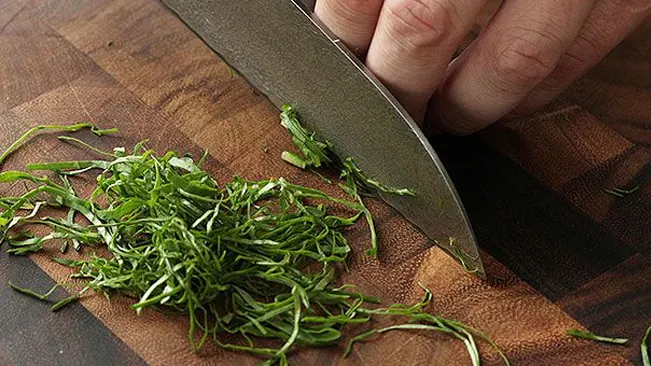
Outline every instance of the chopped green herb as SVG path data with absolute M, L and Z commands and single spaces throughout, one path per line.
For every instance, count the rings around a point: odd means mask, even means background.
M 116 154 L 103 151 L 91 145 L 90 145 L 83 141 L 73 137 L 64 135 L 62 136 L 58 136 L 58 140 L 74 143 L 80 145 L 80 146 L 89 150 L 101 156 L 104 156 L 110 158 L 114 158 Z
M 414 192 L 406 188 L 399 188 L 390 187 L 368 177 L 357 165 L 352 157 L 348 157 L 341 162 L 339 160 L 332 150 L 334 146 L 328 141 L 318 141 L 315 137 L 314 133 L 310 133 L 303 127 L 299 121 L 296 110 L 291 105 L 283 105 L 283 110 L 280 116 L 281 124 L 291 132 L 294 144 L 304 156 L 303 158 L 293 153 L 284 151 L 282 158 L 290 163 L 297 166 L 302 169 L 309 167 L 319 168 L 323 165 L 328 165 L 335 163 L 341 168 L 343 176 L 352 176 L 357 184 L 363 186 L 368 189 L 374 189 L 381 192 L 390 194 L 414 196 Z M 292 159 L 287 159 L 283 155 L 292 155 Z M 299 164 L 295 164 L 294 161 L 299 161 Z
M 622 198 L 637 191 L 639 189 L 639 185 L 629 189 L 618 188 L 608 189 L 603 190 L 607 193 L 617 197 Z
M 60 285 L 56 283 L 46 294 L 40 294 L 28 289 L 20 287 L 10 282 L 9 283 L 10 287 L 16 291 L 35 298 L 42 301 L 48 301 L 48 299 Z M 52 311 L 56 311 L 62 308 L 72 302 L 78 300 L 85 290 L 83 290 L 78 294 L 73 295 L 55 303 L 51 306 Z
M 229 76 L 229 78 L 233 79 L 234 77 L 235 79 L 235 72 L 233 68 L 228 65 L 226 65 L 227 68 L 227 72 Z
M 473 258 L 461 248 L 456 245 L 456 238 L 449 238 L 449 244 L 452 250 L 452 253 L 456 259 L 460 262 L 465 271 L 469 273 L 476 273 L 479 269 L 475 267 L 471 267 L 468 263 L 469 259 Z
M 630 194 L 636 192 L 639 188 L 639 186 L 636 186 L 632 188 L 627 190 L 628 189 L 615 188 L 614 190 L 621 193 L 626 194 Z
M 99 136 L 116 133 L 117 129 L 111 129 L 103 130 L 90 123 L 83 123 L 79 124 L 65 126 L 57 125 L 45 125 L 37 126 L 29 130 L 10 146 L 0 157 L 0 167 L 9 155 L 34 134 L 44 130 L 48 131 L 69 132 L 75 132 L 82 129 L 90 129 L 95 134 Z
M 283 160 L 301 169 L 312 168 L 318 168 L 322 166 L 334 165 L 341 169 L 341 178 L 346 179 L 346 185 L 339 185 L 342 189 L 357 200 L 369 227 L 371 239 L 371 247 L 366 253 L 373 257 L 377 257 L 379 247 L 378 243 L 377 234 L 371 213 L 366 207 L 361 196 L 379 192 L 398 195 L 415 196 L 411 189 L 390 187 L 368 177 L 357 165 L 351 156 L 341 161 L 333 152 L 333 145 L 328 141 L 318 141 L 313 133 L 309 133 L 299 122 L 296 110 L 291 105 L 284 105 L 280 117 L 282 126 L 288 129 L 292 135 L 292 139 L 295 145 L 303 155 L 303 157 L 291 152 L 285 151 L 280 155 Z
M 57 239 L 85 245 L 105 245 L 110 255 L 109 259 L 93 255 L 81 260 L 54 258 L 55 262 L 76 269 L 74 276 L 85 280 L 82 290 L 51 306 L 56 311 L 77 300 L 89 289 L 106 295 L 125 294 L 138 298 L 132 307 L 138 313 L 146 309 L 166 307 L 187 314 L 190 320 L 188 336 L 193 347 L 200 350 L 210 338 L 223 349 L 250 353 L 268 358 L 266 364 L 287 364 L 287 353 L 298 347 L 320 347 L 334 344 L 341 340 L 345 326 L 368 322 L 379 316 L 404 316 L 409 323 L 375 330 L 379 334 L 392 330 L 424 329 L 443 332 L 464 341 L 474 366 L 480 363 L 474 336 L 496 346 L 489 338 L 465 324 L 425 313 L 423 308 L 433 298 L 428 289 L 420 302 L 412 306 L 398 305 L 377 309 L 367 306 L 380 301 L 334 283 L 351 250 L 343 231 L 364 216 L 371 226 L 373 255 L 377 254 L 377 240 L 371 214 L 364 205 L 352 174 L 347 175 L 343 189 L 353 195 L 350 200 L 332 197 L 319 190 L 293 184 L 282 178 L 254 181 L 237 178 L 220 186 L 205 170 L 191 158 L 170 151 L 159 157 L 140 142 L 129 152 L 118 147 L 110 155 L 77 140 L 63 138 L 107 159 L 99 160 L 30 164 L 27 168 L 52 172 L 55 178 L 39 177 L 27 172 L 0 172 L 0 183 L 28 182 L 25 193 L 19 196 L 2 198 L 0 208 L 0 231 L 12 254 L 28 254 L 41 250 L 47 242 Z M 88 175 L 97 170 L 95 188 L 88 198 L 78 197 L 68 177 Z M 43 205 L 68 211 L 65 219 L 34 219 Z M 29 222 L 48 226 L 52 232 L 41 237 L 20 229 Z M 60 284 L 44 295 L 10 284 L 15 290 L 45 301 Z M 281 342 L 277 348 L 257 347 L 255 338 L 271 338 Z M 230 344 L 221 342 L 223 334 L 239 334 L 243 342 Z M 347 216 L 333 215 L 333 207 L 349 210 Z M 86 219 L 86 225 L 75 223 L 75 213 Z
M 603 190 L 607 193 L 617 197 L 622 198 L 624 197 L 624 194 L 621 193 L 614 190 L 607 189 Z
M 607 343 L 618 344 L 624 344 L 628 342 L 628 339 L 622 338 L 612 338 L 600 336 L 594 334 L 590 332 L 583 331 L 576 329 L 571 329 L 567 331 L 568 335 L 589 340 Z
M 68 297 L 52 305 L 51 309 L 53 310 L 51 311 L 57 311 L 70 304 L 70 303 L 78 301 L 80 297 L 81 296 L 77 294 Z
M 408 323 L 389 326 L 368 331 L 351 338 L 343 356 L 347 357 L 352 351 L 354 344 L 367 339 L 375 335 L 395 330 L 425 330 L 444 333 L 463 341 L 466 346 L 469 355 L 473 366 L 480 366 L 480 355 L 474 337 L 477 337 L 489 343 L 498 353 L 505 365 L 509 366 L 510 362 L 506 356 L 490 338 L 481 332 L 463 323 L 426 313 L 421 309 L 431 302 L 432 296 L 431 292 L 427 289 L 423 287 L 425 294 L 419 303 L 409 307 L 401 304 L 397 304 L 385 309 L 368 310 L 364 309 L 359 309 L 360 313 L 371 315 L 402 316 L 408 318 Z
M 314 174 L 320 178 L 320 180 L 327 184 L 333 184 L 333 181 L 327 177 L 316 170 L 314 169 L 309 170 Z
M 298 119 L 296 110 L 291 105 L 284 105 L 280 115 L 281 125 L 287 129 L 291 133 L 294 144 L 305 157 L 301 160 L 305 161 L 306 166 L 318 168 L 323 165 L 327 165 L 333 162 L 331 149 L 332 149 L 331 143 L 316 140 L 313 133 L 309 133 L 300 123 Z
M 367 187 L 375 189 L 378 191 L 385 193 L 403 196 L 414 196 L 415 194 L 411 189 L 405 188 L 400 189 L 388 186 L 381 183 L 376 180 L 370 178 L 360 169 L 352 158 L 349 157 L 344 160 L 343 164 L 345 169 L 343 171 L 345 175 L 353 175 L 354 179 L 356 182 L 365 184 Z
M 651 366 L 651 362 L 649 357 L 648 348 L 648 341 L 649 335 L 651 332 L 651 326 L 649 327 L 648 327 L 642 340 L 641 343 L 640 347 L 642 356 L 643 364 L 645 366 Z
M 301 157 L 294 153 L 287 151 L 283 151 L 281 155 L 281 158 L 285 161 L 301 169 L 305 169 L 307 166 L 307 162 L 301 158 Z
M 35 292 L 32 290 L 17 286 L 11 282 L 8 282 L 9 286 L 14 290 L 16 291 L 43 301 L 47 301 L 48 297 L 53 294 L 55 290 L 60 286 L 57 285 L 53 286 L 48 292 L 44 294 L 40 294 Z

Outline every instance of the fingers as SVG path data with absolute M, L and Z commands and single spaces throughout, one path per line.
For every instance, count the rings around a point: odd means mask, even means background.
M 430 105 L 433 113 L 439 119 L 428 123 L 436 123 L 435 127 L 446 132 L 465 134 L 478 130 L 499 119 L 518 105 L 530 91 L 549 76 L 556 67 L 566 50 L 572 45 L 594 4 L 591 0 L 574 1 L 558 0 L 539 1 L 521 0 L 511 0 L 505 2 L 490 24 L 465 53 L 450 66 L 446 79 L 440 87 Z
M 317 0 L 315 7 L 315 15 L 353 51 L 360 59 L 365 54 L 370 44 L 378 19 L 383 0 Z
M 417 120 L 421 120 L 424 115 L 427 103 L 444 73 L 456 47 L 471 28 L 477 15 L 486 0 L 385 0 L 366 60 L 366 65 L 393 93 L 411 115 Z
M 640 25 L 651 12 L 651 0 L 640 0 L 636 1 L 624 0 L 618 1 L 607 0 L 598 1 L 574 43 L 562 57 L 559 64 L 549 77 L 537 86 L 511 114 L 518 115 L 527 114 L 543 106 L 555 98 L 573 82 L 592 68 L 602 59 L 631 32 Z M 617 14 L 616 18 L 612 14 Z

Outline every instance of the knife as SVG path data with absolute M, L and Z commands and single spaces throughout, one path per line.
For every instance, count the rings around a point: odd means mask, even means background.
M 370 177 L 391 186 L 411 188 L 415 193 L 415 197 L 389 195 L 380 193 L 380 197 L 464 266 L 466 270 L 485 279 L 485 273 L 472 228 L 460 199 L 446 171 L 435 152 L 417 125 L 391 94 L 336 37 L 303 6 L 292 0 L 160 0 L 214 51 L 278 107 L 285 103 L 294 105 L 307 128 L 332 141 L 336 155 L 343 157 L 352 156 L 360 168 Z

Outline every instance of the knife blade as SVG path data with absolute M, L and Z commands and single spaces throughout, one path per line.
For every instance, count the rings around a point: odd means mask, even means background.
M 458 194 L 439 158 L 417 125 L 391 94 L 336 37 L 305 8 L 292 0 L 160 0 L 174 13 L 206 44 L 278 107 L 285 103 L 293 105 L 299 113 L 303 124 L 320 136 L 325 137 L 333 143 L 335 152 L 340 157 L 352 156 L 367 175 L 390 186 L 411 188 L 416 193 L 415 197 L 380 194 L 381 198 L 463 265 L 467 270 L 485 279 L 485 273 L 472 228 Z

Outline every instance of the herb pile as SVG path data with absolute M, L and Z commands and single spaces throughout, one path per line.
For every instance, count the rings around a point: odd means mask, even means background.
M 411 306 L 397 304 L 384 309 L 370 305 L 380 301 L 354 291 L 349 285 L 336 285 L 339 270 L 352 250 L 342 232 L 363 216 L 372 224 L 372 217 L 358 193 L 368 185 L 376 189 L 386 188 L 369 180 L 350 162 L 345 189 L 353 198 L 340 200 L 319 190 L 292 184 L 283 178 L 252 182 L 238 177 L 221 186 L 202 168 L 203 158 L 196 162 L 191 158 L 171 151 L 159 156 L 140 142 L 130 151 L 119 147 L 107 153 L 72 137 L 62 136 L 62 140 L 79 145 L 103 158 L 93 160 L 28 164 L 25 171 L 0 171 L 0 183 L 25 182 L 25 192 L 18 196 L 0 198 L 0 233 L 2 241 L 8 244 L 10 253 L 21 255 L 38 252 L 51 240 L 63 241 L 62 252 L 67 251 L 69 242 L 76 251 L 86 246 L 105 246 L 110 256 L 88 255 L 85 260 L 52 259 L 75 270 L 74 277 L 83 279 L 82 290 L 51 306 L 54 311 L 78 299 L 90 289 L 106 295 L 123 294 L 138 299 L 131 307 L 138 312 L 148 308 L 172 308 L 190 317 L 189 339 L 195 349 L 201 348 L 211 337 L 216 345 L 228 350 L 249 352 L 267 358 L 266 364 L 287 364 L 287 353 L 298 346 L 320 347 L 338 343 L 346 325 L 369 322 L 380 316 L 402 316 L 406 323 L 365 332 L 351 339 L 346 355 L 355 343 L 377 334 L 403 329 L 427 330 L 445 333 L 464 342 L 474 366 L 481 364 L 475 339 L 482 339 L 497 348 L 488 337 L 465 324 L 426 313 L 423 309 L 433 297 L 426 288 L 422 300 Z M 31 130 L 0 156 L 0 163 L 35 131 L 42 130 L 76 131 L 87 127 L 99 135 L 116 132 L 83 124 L 71 126 L 44 126 Z M 71 183 L 72 178 L 84 175 L 96 178 L 96 185 L 90 197 L 80 197 Z M 45 207 L 66 210 L 65 218 L 38 217 Z M 53 291 L 42 295 L 12 283 L 13 289 L 42 300 L 48 300 Z M 49 227 L 50 234 L 37 236 L 25 229 L 34 224 Z M 257 346 L 256 337 L 279 340 L 278 347 L 269 348 Z M 331 162 L 327 156 L 309 155 L 308 150 L 302 150 L 311 165 L 318 166 L 316 162 Z M 236 344 L 222 343 L 224 334 L 237 334 L 243 342 Z M 76 215 L 85 218 L 86 224 L 79 224 Z M 359 178 L 365 178 L 364 187 L 358 188 Z M 374 247 L 377 252 L 377 238 L 373 235 Z M 340 212 L 349 212 L 348 216 L 336 215 Z M 44 177 L 34 172 L 49 172 Z M 296 145 L 308 144 L 309 138 Z M 509 361 L 498 351 L 507 365 Z

